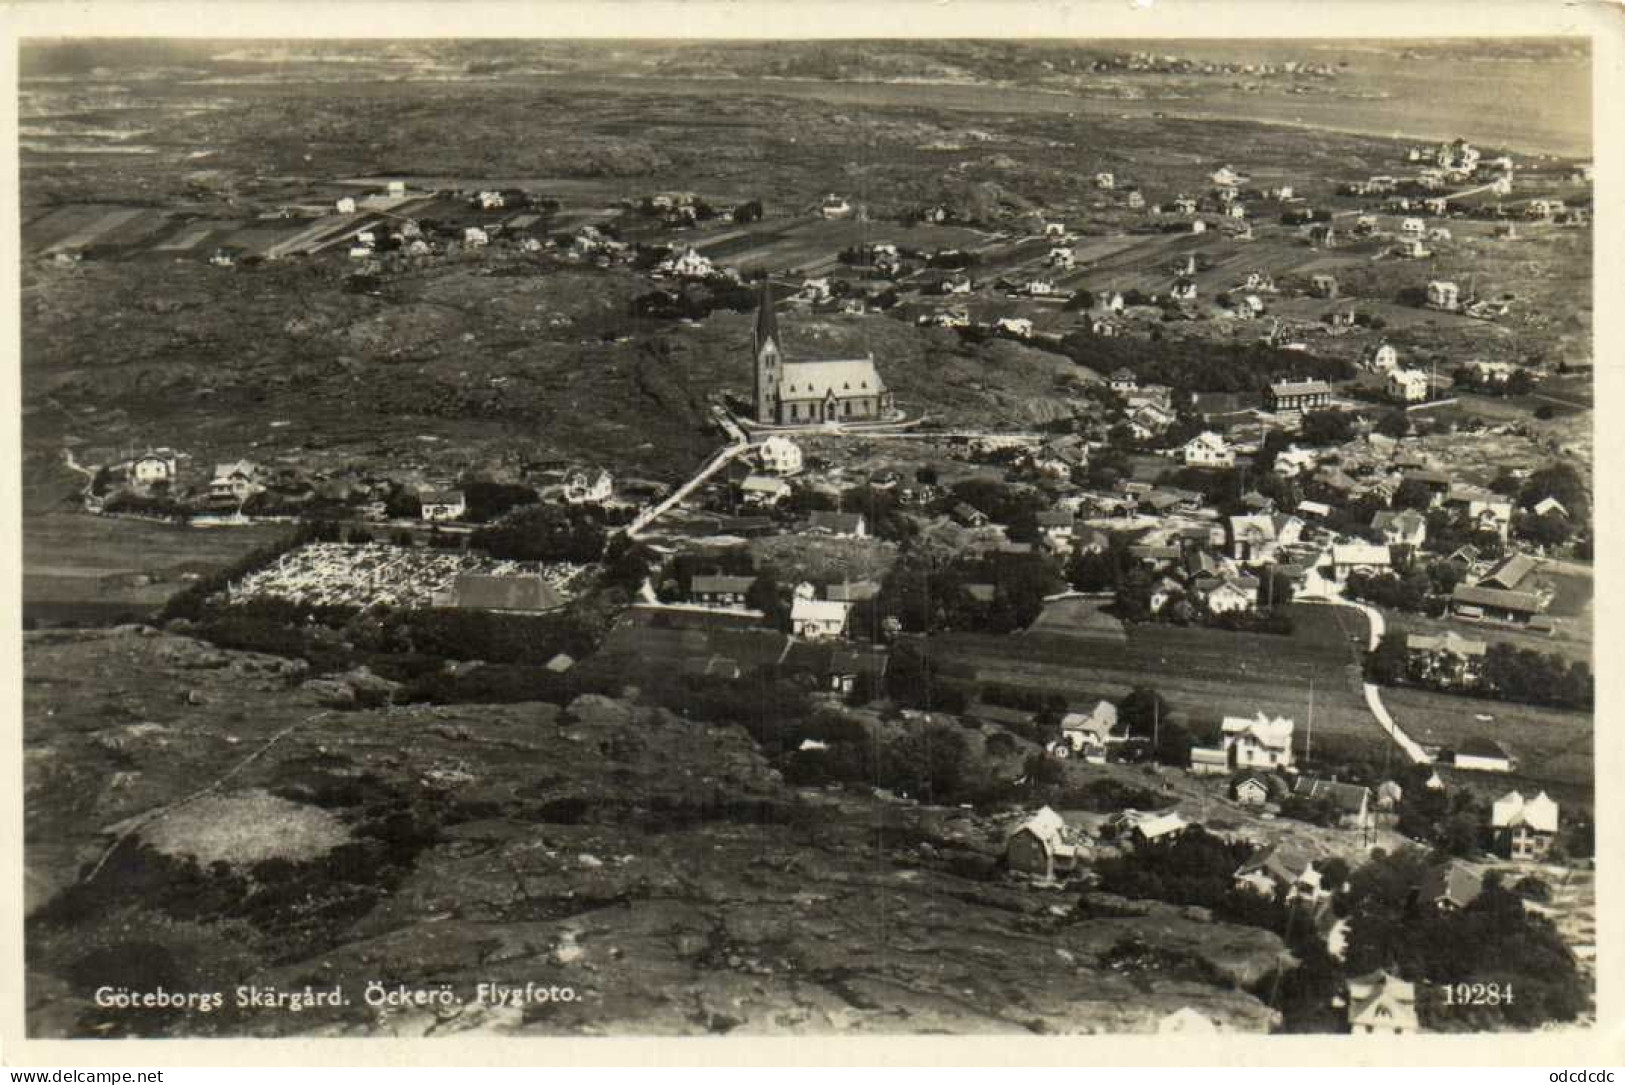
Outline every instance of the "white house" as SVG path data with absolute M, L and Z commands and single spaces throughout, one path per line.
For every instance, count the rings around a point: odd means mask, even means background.
M 788 438 L 780 436 L 772 436 L 758 446 L 758 458 L 764 470 L 777 475 L 794 475 L 803 469 L 803 454 L 800 446 Z
M 132 461 L 129 470 L 129 476 L 134 483 L 144 486 L 173 482 L 178 472 L 178 458 L 173 451 L 166 448 L 150 451 Z
M 1410 1035 L 1420 1031 L 1414 984 L 1381 970 L 1348 980 L 1348 1021 L 1351 1033 L 1358 1035 Z
M 465 495 L 461 490 L 432 490 L 420 494 L 421 520 L 435 522 L 451 521 L 459 519 L 466 514 L 467 509 Z
M 1204 431 L 1182 446 L 1181 453 L 1184 462 L 1191 466 L 1216 467 L 1233 467 L 1235 463 L 1235 449 L 1220 435 L 1211 431 Z
M 1397 349 L 1385 341 L 1377 344 L 1366 351 L 1362 358 L 1362 365 L 1370 371 L 1378 373 L 1388 373 L 1398 367 L 1398 354 Z
M 478 227 L 466 227 L 463 234 L 463 243 L 469 247 L 482 247 L 489 244 L 489 235 L 485 229 Z
M 1402 403 L 1412 403 L 1421 402 L 1427 399 L 1431 384 L 1428 374 L 1420 370 L 1410 369 L 1396 369 L 1388 373 L 1385 383 L 1385 391 L 1390 398 Z
M 1455 282 L 1440 280 L 1433 280 L 1428 283 L 1426 289 L 1427 307 L 1447 311 L 1457 311 L 1460 307 L 1460 288 Z
M 477 200 L 480 207 L 485 210 L 501 209 L 505 207 L 505 199 L 501 192 L 493 190 L 485 190 L 478 193 Z
M 1096 188 L 1103 190 L 1111 190 L 1115 188 L 1115 178 L 1113 173 L 1104 171 L 1095 173 L 1094 181 Z
M 1048 258 L 1050 266 L 1061 269 L 1071 269 L 1075 267 L 1075 252 L 1070 246 L 1055 246 L 1050 249 Z
M 1018 317 L 1000 317 L 995 321 L 994 326 L 995 331 L 1023 339 L 1031 338 L 1034 332 L 1034 325 L 1030 319 Z
M 1289 768 L 1293 763 L 1292 739 L 1295 721 L 1282 717 L 1271 719 L 1261 711 L 1256 718 L 1224 717 L 1221 727 L 1224 745 L 1231 766 L 1237 768 Z
M 1213 614 L 1236 613 L 1252 609 L 1257 605 L 1259 581 L 1252 576 L 1232 576 L 1224 578 L 1206 591 L 1204 598 L 1208 610 Z
M 1109 701 L 1099 700 L 1090 713 L 1067 713 L 1061 720 L 1062 739 L 1056 746 L 1066 748 L 1054 750 L 1063 757 L 1075 753 L 1082 754 L 1086 760 L 1097 763 L 1104 762 L 1107 746 L 1122 741 L 1114 732 L 1118 722 L 1117 707 Z
M 1538 860 L 1544 858 L 1557 834 L 1559 823 L 1559 806 L 1542 791 L 1532 799 L 1525 800 L 1521 793 L 1514 790 L 1496 801 L 1492 808 L 1492 826 L 1498 850 L 1507 857 L 1516 860 Z
M 335 205 L 337 213 L 344 214 L 350 214 L 355 213 L 357 206 L 354 197 L 345 196 L 337 200 Z
M 403 198 L 406 194 L 406 183 L 402 180 L 392 180 L 387 182 L 386 187 L 386 195 L 391 198 Z
M 1420 238 L 1426 233 L 1426 224 L 1421 218 L 1409 217 L 1402 220 L 1400 227 L 1401 236 L 1406 236 Z
M 844 634 L 852 604 L 840 601 L 796 598 L 792 604 L 791 623 L 793 635 L 806 639 L 822 639 L 839 637 Z

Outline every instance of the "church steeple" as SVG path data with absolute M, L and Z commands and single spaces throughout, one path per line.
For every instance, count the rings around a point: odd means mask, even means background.
M 770 280 L 764 276 L 761 284 L 760 299 L 753 332 L 753 354 L 760 355 L 764 344 L 770 341 L 777 345 L 779 336 L 772 296 Z
M 753 384 L 755 416 L 757 421 L 770 424 L 778 423 L 778 397 L 782 355 L 779 344 L 779 335 L 773 303 L 770 281 L 765 276 L 762 282 L 760 302 L 753 329 L 753 355 L 754 377 Z

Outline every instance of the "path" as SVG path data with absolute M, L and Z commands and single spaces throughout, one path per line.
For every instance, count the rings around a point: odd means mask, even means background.
M 1382 728 L 1415 764 L 1428 764 L 1433 760 L 1417 742 L 1399 728 L 1381 700 L 1380 687 L 1373 683 L 1363 682 L 1363 692 L 1369 710 Z M 1317 600 L 1332 605 L 1351 607 L 1362 612 L 1368 620 L 1369 633 L 1367 651 L 1375 651 L 1386 630 L 1385 619 L 1379 610 L 1365 604 L 1338 597 L 1329 597 Z
M 731 443 L 718 450 L 700 469 L 695 475 L 662 501 L 640 513 L 626 528 L 626 537 L 634 539 L 652 523 L 682 501 L 713 475 L 751 447 L 744 433 L 737 426 L 725 425 L 732 439 Z

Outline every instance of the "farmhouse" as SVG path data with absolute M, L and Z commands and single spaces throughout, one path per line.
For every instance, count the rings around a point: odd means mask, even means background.
M 1502 855 L 1513 860 L 1534 861 L 1544 859 L 1558 831 L 1560 807 L 1543 792 L 1528 801 L 1515 789 L 1493 803 L 1491 823 L 1497 850 Z
M 1312 276 L 1310 283 L 1310 295 L 1320 298 L 1330 299 L 1338 296 L 1339 290 L 1336 278 L 1330 274 L 1320 273 Z
M 1057 873 L 1069 873 L 1076 867 L 1079 849 L 1072 841 L 1065 823 L 1055 811 L 1046 805 L 1013 830 L 1006 839 L 1005 855 L 1009 870 L 1038 875 L 1051 881 Z
M 862 359 L 790 361 L 783 356 L 769 283 L 764 279 L 753 335 L 755 421 L 766 424 L 790 425 L 880 419 L 893 413 L 893 397 L 881 378 L 872 357 Z
M 462 490 L 431 490 L 420 494 L 420 512 L 422 520 L 433 522 L 457 520 L 466 514 L 467 509 L 465 496 Z
M 1282 717 L 1270 719 L 1261 711 L 1256 718 L 1226 717 L 1221 723 L 1221 734 L 1230 768 L 1256 768 L 1273 769 L 1290 767 L 1293 763 L 1292 738 L 1295 721 Z

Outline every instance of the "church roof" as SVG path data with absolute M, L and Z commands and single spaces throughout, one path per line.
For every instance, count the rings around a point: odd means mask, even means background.
M 885 388 L 873 360 L 866 359 L 792 361 L 784 366 L 780 380 L 780 397 L 786 400 L 797 400 L 822 397 L 832 391 L 839 399 L 848 396 L 873 395 L 883 392 Z

